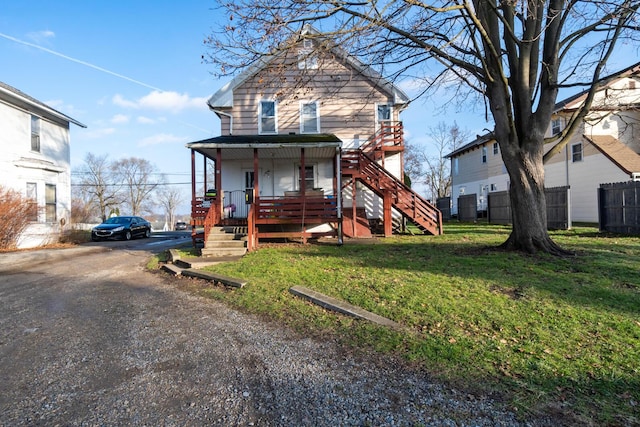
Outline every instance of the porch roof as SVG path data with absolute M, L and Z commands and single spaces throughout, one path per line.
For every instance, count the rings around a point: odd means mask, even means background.
M 236 159 L 251 158 L 253 154 L 253 149 L 257 147 L 259 158 L 299 158 L 301 148 L 305 148 L 306 155 L 311 158 L 332 158 L 342 145 L 342 141 L 333 134 L 285 134 L 281 135 L 228 135 L 187 143 L 186 147 L 210 158 L 215 158 L 217 148 L 222 149 L 224 159 Z

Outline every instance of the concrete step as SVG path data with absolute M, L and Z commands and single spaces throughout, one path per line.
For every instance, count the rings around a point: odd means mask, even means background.
M 212 248 L 201 248 L 201 255 L 203 258 L 210 257 L 217 257 L 240 256 L 245 255 L 247 251 L 246 247 L 231 248 L 227 247 L 216 247 Z
M 244 234 L 226 233 L 210 233 L 209 236 L 209 240 L 226 240 L 224 241 L 233 240 L 246 240 L 247 238 L 248 237 Z
M 205 247 L 210 248 L 214 248 L 227 247 L 231 248 L 242 247 L 246 247 L 246 241 L 242 240 L 218 240 L 216 239 L 212 240 L 210 236 L 205 245 Z

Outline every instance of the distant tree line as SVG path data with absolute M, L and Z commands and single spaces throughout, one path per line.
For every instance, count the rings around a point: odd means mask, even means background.
M 145 159 L 133 157 L 116 160 L 109 160 L 107 155 L 97 156 L 89 152 L 85 157 L 83 166 L 73 174 L 78 177 L 72 180 L 72 195 L 71 218 L 74 223 L 93 222 L 97 218 L 103 221 L 112 215 L 132 215 L 141 216 L 152 213 L 158 208 L 162 209 L 169 224 L 174 222 L 177 207 L 182 200 L 180 190 L 166 185 L 164 176 L 158 172 L 155 166 Z

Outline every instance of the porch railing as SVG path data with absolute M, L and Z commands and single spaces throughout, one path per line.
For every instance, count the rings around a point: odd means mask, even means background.
M 402 122 L 384 122 L 380 124 L 380 129 L 366 142 L 359 148 L 366 153 L 384 150 L 386 148 L 390 148 L 403 149 L 403 126 Z
M 286 196 L 284 197 L 261 197 L 255 199 L 256 224 L 321 224 L 338 220 L 337 205 L 337 200 L 332 197 Z

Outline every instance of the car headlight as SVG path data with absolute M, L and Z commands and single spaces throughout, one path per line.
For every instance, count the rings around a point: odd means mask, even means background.
M 117 227 L 111 230 L 114 232 L 116 232 L 124 230 L 124 226 L 121 226 Z

